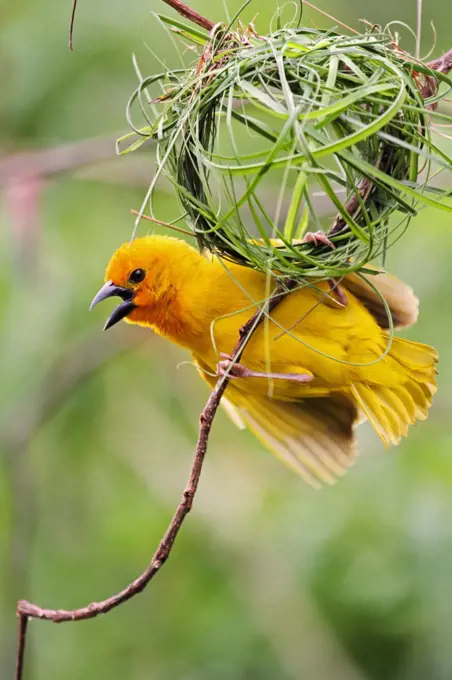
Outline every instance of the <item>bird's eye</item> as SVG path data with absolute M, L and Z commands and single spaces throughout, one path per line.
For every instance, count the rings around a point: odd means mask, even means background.
M 129 277 L 129 282 L 134 283 L 139 283 L 143 281 L 146 275 L 146 273 L 144 269 L 139 268 L 132 271 Z

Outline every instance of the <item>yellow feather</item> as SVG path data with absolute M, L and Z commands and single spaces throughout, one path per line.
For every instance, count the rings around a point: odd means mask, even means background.
M 397 443 L 415 421 L 425 419 L 436 387 L 436 350 L 428 346 L 394 337 L 388 353 L 387 319 L 380 298 L 365 281 L 353 274 L 345 277 L 340 284 L 347 298 L 346 307 L 334 301 L 326 281 L 310 282 L 287 295 L 274 310 L 271 318 L 260 325 L 249 340 L 241 360 L 246 368 L 264 377 L 233 378 L 226 390 L 224 405 L 229 415 L 239 427 L 248 426 L 263 443 L 313 486 L 332 482 L 346 471 L 355 456 L 354 428 L 361 418 L 367 418 L 386 446 Z M 160 236 L 149 236 L 124 245 L 113 255 L 105 278 L 122 289 L 130 287 L 133 303 L 127 321 L 149 327 L 190 350 L 203 378 L 212 386 L 216 381 L 215 371 L 221 353 L 231 354 L 237 341 L 239 330 L 268 295 L 268 281 L 262 273 L 210 257 L 204 257 L 181 240 Z M 413 324 L 417 317 L 417 300 L 410 288 L 389 274 L 377 274 L 371 281 L 387 300 L 397 326 Z M 308 382 L 269 377 L 268 373 L 302 375 L 312 379 Z M 130 282 L 130 272 L 138 268 L 145 270 L 145 278 L 135 285 Z
M 355 407 L 340 396 L 333 398 L 314 398 L 292 403 L 279 401 L 263 396 L 243 398 L 233 387 L 228 393 L 228 398 L 234 400 L 243 419 L 254 433 L 269 449 L 313 487 L 318 488 L 322 482 L 332 484 L 338 476 L 342 476 L 354 460 L 355 452 L 353 429 L 357 416 Z

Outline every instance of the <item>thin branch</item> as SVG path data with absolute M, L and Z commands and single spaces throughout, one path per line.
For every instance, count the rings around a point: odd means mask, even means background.
M 452 47 L 450 50 L 440 57 L 432 61 L 427 64 L 431 69 L 447 75 L 452 69 Z
M 78 0 L 73 0 L 73 4 L 71 14 L 69 33 L 69 50 L 73 52 L 73 34 L 77 4 Z
M 421 74 L 421 81 L 419 84 L 419 89 L 424 100 L 436 95 L 439 85 L 438 79 L 431 75 Z M 425 64 L 432 70 L 440 73 L 446 75 L 452 70 L 452 49 L 451 49 L 440 57 Z M 436 109 L 439 102 L 436 102 L 426 107 L 428 109 Z
M 205 29 L 210 32 L 214 27 L 215 23 L 200 14 L 179 0 L 163 0 L 166 4 L 170 6 L 177 11 L 180 15 Z
M 416 34 L 416 42 L 415 55 L 416 59 L 420 59 L 421 40 L 422 28 L 423 2 L 423 0 L 417 0 Z
M 344 206 L 345 211 L 353 218 L 360 207 L 360 202 L 358 195 L 364 200 L 368 197 L 373 187 L 373 184 L 369 178 L 365 177 L 358 184 L 356 188 L 356 194 L 355 192 Z M 335 235 L 348 228 L 346 220 L 344 218 L 342 213 L 339 213 L 336 217 L 334 223 L 328 232 L 329 236 Z
M 57 623 L 89 619 L 108 612 L 143 591 L 151 580 L 169 558 L 173 545 L 186 516 L 190 512 L 198 485 L 207 448 L 209 435 L 216 412 L 229 381 L 227 374 L 219 378 L 201 414 L 198 439 L 189 479 L 173 518 L 156 551 L 147 569 L 124 589 L 118 593 L 100 602 L 94 602 L 82 608 L 71 610 L 56 610 L 46 609 L 25 600 L 19 601 L 17 611 L 19 622 L 16 680 L 23 680 L 23 662 L 26 639 L 26 623 L 30 617 L 47 620 Z M 287 282 L 285 287 L 279 285 L 264 306 L 258 310 L 240 330 L 238 340 L 233 352 L 233 361 L 239 360 L 251 336 L 266 314 L 270 313 L 293 287 L 294 282 Z
M 18 650 L 16 666 L 16 678 L 22 678 L 23 672 L 24 663 L 24 659 L 26 640 L 26 635 L 29 617 L 21 614 L 19 617 L 18 640 Z

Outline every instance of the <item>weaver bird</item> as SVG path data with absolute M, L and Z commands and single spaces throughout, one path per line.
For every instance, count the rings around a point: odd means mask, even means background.
M 397 443 L 407 433 L 409 425 L 426 418 L 436 386 L 437 351 L 429 346 L 395 337 L 390 344 L 387 313 L 381 298 L 366 280 L 355 274 L 346 275 L 341 282 L 341 295 L 335 297 L 331 290 L 331 282 L 320 280 L 293 290 L 280 301 L 267 321 L 261 323 L 249 339 L 239 364 L 232 364 L 231 355 L 238 339 L 240 329 L 257 309 L 253 304 L 266 300 L 269 290 L 267 277 L 258 271 L 202 254 L 182 240 L 154 234 L 123 245 L 114 254 L 106 270 L 106 282 L 94 299 L 92 305 L 112 296 L 123 298 L 104 326 L 109 328 L 121 320 L 148 327 L 190 351 L 202 377 L 212 387 L 218 375 L 227 371 L 231 379 L 222 402 L 233 421 L 241 427 L 248 426 L 262 442 L 313 486 L 331 482 L 344 473 L 355 457 L 355 426 L 367 418 L 386 446 Z M 406 327 L 417 321 L 418 301 L 410 288 L 395 277 L 382 273 L 369 277 L 388 303 L 395 327 Z

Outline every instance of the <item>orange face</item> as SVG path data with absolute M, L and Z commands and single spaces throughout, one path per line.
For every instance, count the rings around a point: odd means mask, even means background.
M 124 301 L 113 311 L 104 328 L 109 328 L 123 319 L 127 318 L 137 322 L 150 320 L 156 307 L 170 303 L 174 292 L 174 284 L 184 262 L 195 251 L 182 240 L 162 236 L 148 236 L 124 244 L 114 253 L 107 267 L 105 278 L 106 282 L 92 302 L 91 308 L 108 297 L 118 296 Z

